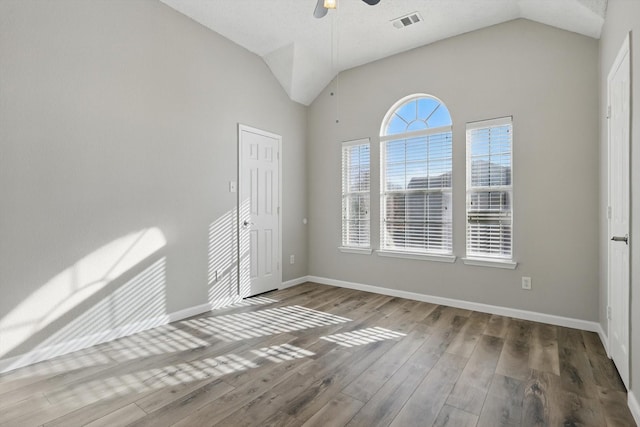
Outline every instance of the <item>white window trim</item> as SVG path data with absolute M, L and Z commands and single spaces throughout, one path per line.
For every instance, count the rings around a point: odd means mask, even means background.
M 371 248 L 355 247 L 349 247 L 341 246 L 338 248 L 340 252 L 347 253 L 355 254 L 370 255 L 373 253 L 373 249 Z
M 427 253 L 407 251 L 379 250 L 376 251 L 378 256 L 384 257 L 395 258 L 399 258 L 421 260 L 440 262 L 449 263 L 454 263 L 457 259 L 455 255 L 450 255 L 446 254 L 438 255 L 431 253 Z
M 477 256 L 468 254 L 468 211 L 467 200 L 465 200 L 465 249 L 466 257 L 462 258 L 463 262 L 467 265 L 512 269 L 517 268 L 517 263 L 514 256 L 514 204 L 513 191 L 514 187 L 513 170 L 514 153 L 513 140 L 513 115 L 502 117 L 466 123 L 465 135 L 466 139 L 466 153 L 465 157 L 466 167 L 466 189 L 465 198 L 467 198 L 471 187 L 471 166 L 469 161 L 470 143 L 468 136 L 469 131 L 500 126 L 511 125 L 511 155 L 510 186 L 502 186 L 488 187 L 487 191 L 490 189 L 496 191 L 509 191 L 511 194 L 511 258 L 494 258 Z M 476 187 L 476 189 L 483 189 L 483 187 Z
M 380 142 L 409 139 L 425 136 L 433 135 L 442 133 L 447 132 L 452 132 L 453 125 L 448 125 L 435 128 L 431 128 L 420 130 L 401 133 L 397 134 L 387 135 L 380 136 Z
M 346 141 L 341 142 L 341 147 L 346 147 L 360 145 L 366 144 L 370 144 L 370 138 L 363 138 L 359 139 Z
M 436 100 L 440 103 L 446 106 L 446 104 L 439 98 L 435 96 L 425 93 L 416 93 L 402 98 L 395 103 L 390 107 L 382 121 L 379 134 L 382 142 L 382 138 L 390 137 L 394 140 L 397 135 L 386 135 L 386 127 L 394 113 L 398 110 L 399 107 L 415 99 L 423 98 L 424 97 L 428 97 Z
M 501 126 L 507 125 L 513 123 L 513 116 L 505 116 L 505 117 L 469 122 L 466 125 L 466 130 L 471 130 Z
M 344 253 L 365 254 L 370 255 L 373 251 L 371 244 L 371 216 L 369 211 L 369 228 L 368 232 L 369 236 L 369 246 L 350 246 L 340 245 L 339 250 Z M 342 156 L 342 150 L 346 147 L 361 145 L 365 144 L 369 145 L 369 151 L 371 157 L 371 143 L 369 138 L 362 138 L 360 139 L 345 141 L 341 143 L 341 162 L 343 161 Z M 370 156 L 369 161 L 369 192 L 369 203 L 371 203 L 371 158 Z M 342 235 L 344 232 L 343 228 L 344 226 L 343 220 L 341 217 L 341 243 L 345 243 L 342 240 Z M 342 170 L 341 171 L 341 186 L 344 178 Z M 344 196 L 341 189 L 341 197 L 345 197 Z
M 474 258 L 467 258 L 462 258 L 463 263 L 466 265 L 486 267 L 505 269 L 515 269 L 518 264 L 517 262 L 503 259 Z
M 385 230 L 384 201 L 385 195 L 392 192 L 385 191 L 384 187 L 384 183 L 386 179 L 385 172 L 385 163 L 386 159 L 385 150 L 386 143 L 393 141 L 424 137 L 443 133 L 450 132 L 453 139 L 453 124 L 439 127 L 393 134 L 386 134 L 386 130 L 390 120 L 398 109 L 405 104 L 417 99 L 424 98 L 430 98 L 435 100 L 446 107 L 446 104 L 439 98 L 429 94 L 423 93 L 417 93 L 405 97 L 397 101 L 386 113 L 381 124 L 379 141 L 380 153 L 380 247 L 383 243 L 383 234 Z M 376 251 L 379 256 L 437 261 L 450 263 L 455 262 L 456 258 L 453 251 L 453 238 L 451 244 L 451 253 L 441 255 L 433 252 L 422 252 L 407 250 L 384 248 Z M 448 189 L 440 189 L 428 192 L 449 192 L 453 197 L 453 173 L 451 185 Z M 453 170 L 453 150 L 452 152 L 452 172 Z M 406 190 L 401 192 L 406 193 Z

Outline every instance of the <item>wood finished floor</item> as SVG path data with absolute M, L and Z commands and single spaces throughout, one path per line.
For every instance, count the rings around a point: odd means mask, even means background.
M 509 426 L 635 426 L 626 403 L 626 393 L 596 334 L 582 331 L 380 295 L 308 283 L 247 300 L 240 304 L 0 375 L 0 426 L 212 426 Z

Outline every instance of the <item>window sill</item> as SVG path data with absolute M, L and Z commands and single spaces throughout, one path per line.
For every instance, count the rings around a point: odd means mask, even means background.
M 506 260 L 493 259 L 481 258 L 462 258 L 464 264 L 467 265 L 487 267 L 495 268 L 508 269 L 515 269 L 517 266 L 517 262 L 510 261 Z
M 382 250 L 378 250 L 377 253 L 378 256 L 386 257 L 399 258 L 411 259 L 431 261 L 450 263 L 454 263 L 457 257 L 453 255 L 445 255 L 425 254 L 408 252 L 394 251 Z
M 367 255 L 371 255 L 373 251 L 371 248 L 367 248 L 347 247 L 341 247 L 337 248 L 342 252 L 345 253 L 360 254 Z

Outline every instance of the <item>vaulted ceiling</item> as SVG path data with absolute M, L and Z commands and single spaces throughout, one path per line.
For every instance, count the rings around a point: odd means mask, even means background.
M 381 0 L 377 6 L 370 6 L 360 0 L 338 0 L 338 7 L 321 19 L 314 18 L 313 13 L 317 0 L 160 0 L 164 3 L 254 53 L 262 57 L 291 99 L 308 106 L 338 72 L 446 38 L 518 18 L 523 18 L 599 39 L 608 0 Z M 392 20 L 418 11 L 423 21 L 398 29 L 392 24 Z

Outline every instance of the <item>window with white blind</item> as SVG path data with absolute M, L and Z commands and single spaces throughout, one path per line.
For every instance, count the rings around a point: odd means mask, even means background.
M 486 259 L 498 261 L 512 261 L 513 190 L 512 181 L 512 146 L 513 138 L 512 117 L 506 117 L 492 120 L 468 123 L 466 129 L 467 151 L 467 183 L 466 206 L 467 228 L 466 226 L 467 259 Z
M 390 109 L 383 122 L 381 132 L 381 255 L 406 254 L 445 256 L 447 261 L 453 261 L 452 252 L 452 123 L 450 113 L 442 101 L 429 95 L 414 95 L 401 100 Z
M 370 144 L 368 138 L 354 141 L 344 142 L 342 146 L 342 249 L 370 249 Z

